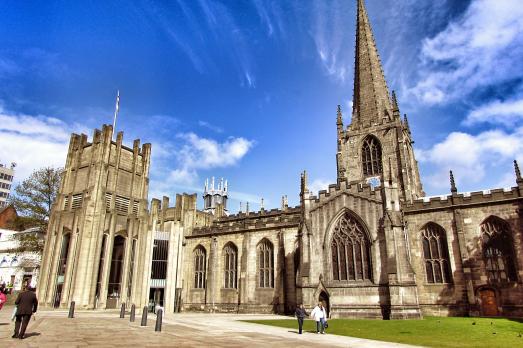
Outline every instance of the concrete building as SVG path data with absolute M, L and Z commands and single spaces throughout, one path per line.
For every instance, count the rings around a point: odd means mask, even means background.
M 18 242 L 14 237 L 21 234 L 30 234 L 34 235 L 38 238 L 43 239 L 44 235 L 40 229 L 36 228 L 32 228 L 20 232 L 6 229 L 0 229 L 0 284 L 12 284 L 15 291 L 21 290 L 23 285 L 29 285 L 34 288 L 38 283 L 39 266 L 41 259 L 41 255 L 36 253 L 26 252 L 14 252 L 18 246 Z
M 248 208 L 233 215 L 226 215 L 226 185 L 218 186 L 218 200 L 214 200 L 214 185 L 206 185 L 204 211 L 198 211 L 196 194 L 178 194 L 173 207 L 166 196 L 147 205 L 148 176 L 151 147 L 147 144 L 140 149 L 137 139 L 132 149 L 122 145 L 122 133 L 112 142 L 112 129 L 109 125 L 95 131 L 92 143 L 84 135 L 72 135 L 59 196 L 52 212 L 43 259 L 39 295 L 43 305 L 65 307 L 73 300 L 80 308 L 114 308 L 122 302 L 153 307 L 157 304 L 169 311 L 291 312 L 300 301 L 308 307 L 319 301 L 324 301 L 331 317 L 391 318 L 420 318 L 424 315 L 484 315 L 523 316 L 523 178 L 515 162 L 515 187 L 459 194 L 451 172 L 449 180 L 450 193 L 435 197 L 425 197 L 412 144 L 413 138 L 406 116 L 402 118 L 398 99 L 388 89 L 363 0 L 358 0 L 352 120 L 348 126 L 343 124 L 342 110 L 339 106 L 333 121 L 337 128 L 336 145 L 337 181 L 316 195 L 308 189 L 306 172 L 302 173 L 299 186 L 300 204 L 291 208 L 283 196 L 281 208 L 251 212 Z
M 8 167 L 0 162 L 0 209 L 7 206 L 7 201 L 10 197 L 12 185 L 14 177 L 14 169 L 16 164 L 13 163 Z

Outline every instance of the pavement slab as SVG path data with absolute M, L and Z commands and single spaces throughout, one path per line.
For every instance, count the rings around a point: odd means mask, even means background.
M 26 332 L 27 338 L 23 340 L 11 339 L 15 324 L 9 320 L 13 307 L 7 306 L 0 310 L 0 347 L 127 347 L 131 346 L 146 347 L 269 347 L 273 348 L 286 347 L 353 347 L 357 348 L 412 347 L 407 345 L 335 335 L 319 335 L 311 333 L 297 334 L 297 330 L 244 322 L 240 320 L 281 319 L 286 317 L 271 315 L 250 315 L 195 313 L 167 314 L 163 318 L 162 332 L 154 332 L 155 315 L 150 313 L 147 327 L 140 327 L 140 316 L 136 315 L 136 321 L 131 323 L 127 312 L 125 319 L 119 318 L 119 311 L 77 311 L 73 319 L 67 318 L 67 311 L 59 310 L 40 310 L 31 321 Z

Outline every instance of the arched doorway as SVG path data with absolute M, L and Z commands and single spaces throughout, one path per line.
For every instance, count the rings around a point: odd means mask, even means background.
M 329 298 L 328 294 L 324 291 L 321 291 L 318 298 L 319 302 L 321 302 L 326 310 L 327 316 L 328 317 L 330 317 L 330 305 Z
M 496 298 L 496 293 L 493 289 L 489 288 L 484 288 L 479 290 L 479 295 L 481 307 L 481 312 L 482 316 L 498 316 L 498 310 Z

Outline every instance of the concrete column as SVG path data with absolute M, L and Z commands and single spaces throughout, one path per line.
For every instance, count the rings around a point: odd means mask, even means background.
M 63 287 L 61 301 L 60 299 L 61 307 L 67 308 L 69 301 L 69 290 L 74 278 L 73 270 L 73 266 L 76 262 L 75 258 L 78 235 L 76 232 L 78 224 L 78 216 L 75 216 L 73 222 L 73 226 L 70 237 L 67 259 L 66 264 L 66 271 L 65 273 Z
M 102 270 L 101 284 L 100 288 L 100 292 L 97 307 L 99 309 L 105 309 L 107 300 L 108 282 L 112 257 L 112 253 L 114 242 L 116 223 L 116 214 L 111 214 L 110 223 L 109 233 L 107 237 L 106 244 L 104 263 Z

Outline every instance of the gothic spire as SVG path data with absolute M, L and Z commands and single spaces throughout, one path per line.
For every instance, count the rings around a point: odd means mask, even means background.
M 392 94 L 392 102 L 393 112 L 398 112 L 399 114 L 399 108 L 397 99 L 395 91 L 393 89 Z
M 337 107 L 337 125 L 340 126 L 340 124 L 343 128 L 342 112 L 341 107 L 339 104 Z
M 405 128 L 409 134 L 411 134 L 410 127 L 408 121 L 407 114 L 404 114 L 404 118 L 403 123 Z
M 357 0 L 357 18 L 355 60 L 354 86 L 353 105 L 353 122 L 366 124 L 370 123 L 379 122 L 383 117 L 390 118 L 392 115 L 392 107 L 378 52 L 376 46 L 367 12 L 364 4 L 364 0 Z
M 523 177 L 522 179 L 521 173 L 517 160 L 514 160 L 514 166 L 516 177 L 516 182 L 518 183 L 523 182 Z
M 450 181 L 451 189 L 451 193 L 457 193 L 457 188 L 455 182 L 454 176 L 452 170 L 450 170 Z

